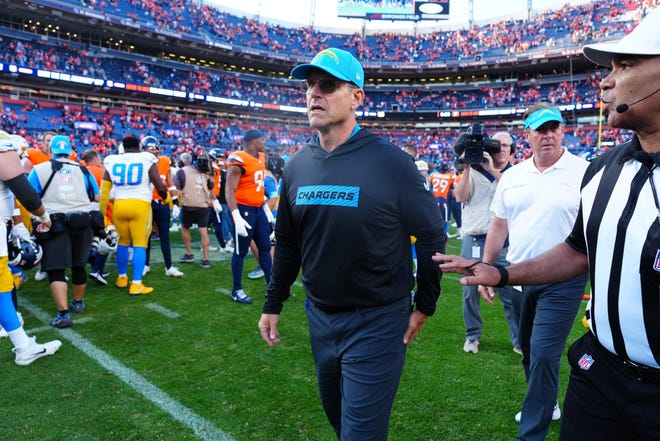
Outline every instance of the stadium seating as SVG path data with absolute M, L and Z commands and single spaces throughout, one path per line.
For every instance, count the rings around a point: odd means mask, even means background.
M 0 42 L 3 61 L 21 66 L 82 75 L 201 94 L 232 98 L 246 99 L 260 103 L 296 105 L 304 106 L 304 98 L 294 83 L 285 80 L 225 71 L 213 71 L 206 68 L 190 69 L 190 65 L 164 60 L 154 61 L 150 58 L 132 55 L 129 60 L 123 53 L 105 50 L 101 56 L 100 48 L 84 48 L 75 44 L 52 39 L 47 42 L 39 42 L 7 37 Z M 545 77 L 542 83 L 528 80 L 511 84 L 493 82 L 491 86 L 482 85 L 478 87 L 469 85 L 428 88 L 409 86 L 385 89 L 367 86 L 366 109 L 371 111 L 392 110 L 400 111 L 487 108 L 506 106 L 524 106 L 543 97 L 558 104 L 567 104 L 598 101 L 597 81 L 598 73 L 576 75 L 570 83 L 565 76 Z
M 168 9 L 150 0 L 95 0 L 81 5 L 104 14 L 111 21 L 119 17 L 161 32 L 178 33 L 181 37 L 226 42 L 236 46 L 268 52 L 277 51 L 297 61 L 325 46 L 339 46 L 353 51 L 368 65 L 372 63 L 387 65 L 410 63 L 423 67 L 426 62 L 471 60 L 479 57 L 495 60 L 499 57 L 545 49 L 554 46 L 579 46 L 585 42 L 613 37 L 627 31 L 636 15 L 647 6 L 648 0 L 619 0 L 605 4 L 595 2 L 548 11 L 527 20 L 508 20 L 465 29 L 408 35 L 377 33 L 369 35 L 324 33 L 308 27 L 288 28 L 246 17 L 237 17 L 194 0 L 176 0 Z M 218 70 L 73 42 L 49 37 L 36 38 L 19 30 L 0 27 L 0 61 L 21 66 L 206 95 L 244 99 L 256 103 L 304 106 L 304 99 L 294 82 L 284 79 Z M 168 152 L 176 153 L 184 149 L 198 150 L 203 146 L 217 146 L 230 150 L 238 146 L 236 140 L 246 127 L 183 115 L 162 114 L 150 111 L 140 112 L 118 108 L 104 108 L 44 100 L 27 102 L 5 99 L 2 120 L 3 128 L 32 135 L 54 128 L 74 136 L 77 149 L 94 147 L 103 153 L 111 151 L 116 141 L 128 133 L 152 134 L 161 138 Z M 497 108 L 505 106 L 523 108 L 543 98 L 560 105 L 571 105 L 597 101 L 600 72 L 594 71 L 571 76 L 561 75 L 477 83 L 381 86 L 367 85 L 364 109 L 368 111 L 405 112 Z M 457 132 L 399 131 L 395 128 L 381 131 L 395 143 L 413 142 L 420 146 L 423 156 L 431 162 L 448 161 L 451 157 L 451 147 Z M 295 148 L 310 134 L 309 129 L 274 124 L 269 133 L 278 144 Z M 568 147 L 591 154 L 595 138 L 593 128 L 570 129 L 566 139 Z M 71 0 L 57 3 L 74 11 L 80 9 L 81 1 Z M 605 132 L 608 140 L 619 140 L 627 135 L 611 130 Z M 93 123 L 81 128 L 80 122 Z

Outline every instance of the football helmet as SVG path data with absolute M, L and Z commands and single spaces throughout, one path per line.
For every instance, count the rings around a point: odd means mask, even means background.
M 25 138 L 17 134 L 12 134 L 10 135 L 9 135 L 14 144 L 14 145 L 20 156 L 22 156 L 26 150 L 30 148 L 29 144 Z
M 116 251 L 118 242 L 118 234 L 114 225 L 110 225 L 105 229 L 106 233 L 106 237 L 98 240 L 97 251 L 100 254 L 106 255 L 111 252 Z
M 0 130 L 0 152 L 10 151 L 13 150 L 17 150 L 14 141 L 11 137 L 11 135 L 4 131 Z
M 24 269 L 30 269 L 36 267 L 40 263 L 43 256 L 43 252 L 42 248 L 38 243 L 22 239 L 11 235 L 8 244 L 8 262 L 10 265 Z
M 213 161 L 215 161 L 222 157 L 223 155 L 223 151 L 217 148 L 213 148 L 208 151 L 208 154 Z
M 140 149 L 144 151 L 156 152 L 160 150 L 160 144 L 158 140 L 153 136 L 145 136 L 140 142 Z

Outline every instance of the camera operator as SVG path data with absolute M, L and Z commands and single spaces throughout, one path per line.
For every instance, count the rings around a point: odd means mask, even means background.
M 494 214 L 483 254 L 483 262 L 492 265 L 507 237 L 511 240 L 508 257 L 513 265 L 538 256 L 564 242 L 569 235 L 582 208 L 580 204 L 580 187 L 588 162 L 570 153 L 563 145 L 565 123 L 559 109 L 548 102 L 540 102 L 527 109 L 523 115 L 526 139 L 534 155 L 505 172 L 498 185 L 491 206 Z M 569 279 L 548 279 L 548 283 L 523 285 L 519 297 L 520 315 L 518 340 L 523 353 L 522 361 L 527 385 L 527 392 L 520 411 L 514 417 L 520 426 L 517 440 L 540 441 L 545 439 L 552 420 L 558 420 L 562 414 L 557 400 L 561 357 L 580 305 L 587 277 L 578 270 L 573 273 L 577 275 Z M 493 297 L 492 288 L 482 286 L 478 288 L 486 300 Z M 444 255 L 432 258 L 437 261 L 445 261 Z M 591 224 L 584 228 L 590 234 Z M 509 276 L 500 279 L 507 283 Z M 507 270 L 499 269 L 503 275 Z
M 493 213 L 489 210 L 498 183 L 504 171 L 510 167 L 509 157 L 513 144 L 513 138 L 506 132 L 498 132 L 489 139 L 483 136 L 480 124 L 474 124 L 466 133 L 461 135 L 457 141 L 454 149 L 459 158 L 457 162 L 463 166 L 463 178 L 454 185 L 454 195 L 458 203 L 463 203 L 461 256 L 470 259 L 482 259 L 487 232 L 493 219 Z M 477 353 L 483 326 L 480 310 L 480 295 L 476 286 L 463 286 L 463 317 L 466 329 L 466 338 L 463 348 L 465 352 Z M 517 340 L 518 326 L 518 315 L 513 304 L 515 292 L 509 285 L 498 290 L 510 331 L 510 338 L 515 352 L 521 353 Z M 497 264 L 508 265 L 506 261 L 507 246 L 505 246 L 496 260 Z

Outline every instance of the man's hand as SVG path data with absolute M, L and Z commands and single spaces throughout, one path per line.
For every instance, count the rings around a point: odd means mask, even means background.
M 463 285 L 474 285 L 495 286 L 500 282 L 501 278 L 500 274 L 497 268 L 493 266 L 474 259 L 469 260 L 459 256 L 436 253 L 432 258 L 433 261 L 440 262 L 439 268 L 444 272 L 448 272 L 457 273 L 465 275 L 459 282 Z
M 417 310 L 414 310 L 411 314 L 409 322 L 409 326 L 404 336 L 403 341 L 404 345 L 410 345 L 414 340 L 421 330 L 428 318 L 428 316 L 424 314 Z
M 274 345 L 280 343 L 279 333 L 277 327 L 279 320 L 279 314 L 262 314 L 260 319 L 258 325 L 261 335 L 263 339 L 270 347 L 274 347 Z
M 497 171 L 494 166 L 493 159 L 491 155 L 487 152 L 484 151 L 483 156 L 484 162 L 483 160 L 482 166 L 483 168 L 492 173 L 493 171 Z
M 472 272 L 470 268 L 474 263 L 479 262 L 475 259 L 468 259 L 455 255 L 449 255 L 438 253 L 432 256 L 432 260 L 440 263 L 440 268 L 445 272 L 459 273 L 465 275 L 472 275 Z
M 489 304 L 494 305 L 494 304 L 493 300 L 496 294 L 493 288 L 489 286 L 487 286 L 479 285 L 477 289 L 482 298 L 488 302 Z
M 242 218 L 238 209 L 234 209 L 231 214 L 234 221 L 236 231 L 240 236 L 245 237 L 249 236 L 247 230 L 252 228 L 251 227 L 248 222 Z
M 33 215 L 33 221 L 35 220 L 40 223 L 36 227 L 36 232 L 43 233 L 48 232 L 52 226 L 52 222 L 49 213 L 45 211 L 40 215 Z

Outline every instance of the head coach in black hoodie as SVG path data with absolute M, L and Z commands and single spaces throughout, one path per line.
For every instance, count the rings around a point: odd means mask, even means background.
M 292 76 L 301 80 L 301 88 L 305 92 L 310 125 L 318 131 L 285 165 L 277 222 L 274 266 L 259 326 L 262 337 L 271 347 L 280 342 L 277 324 L 284 303 L 302 265 L 302 281 L 307 297 L 306 305 L 312 350 L 323 408 L 339 440 L 386 440 L 391 409 L 403 368 L 406 346 L 412 342 L 429 316 L 433 314 L 440 291 L 441 273 L 430 257 L 444 247 L 446 238 L 442 217 L 433 196 L 410 156 L 357 124 L 355 113 L 364 100 L 364 72 L 358 60 L 348 52 L 333 47 L 318 53 L 309 64 L 302 64 L 293 69 Z M 412 265 L 410 235 L 415 236 L 418 261 L 416 294 Z

